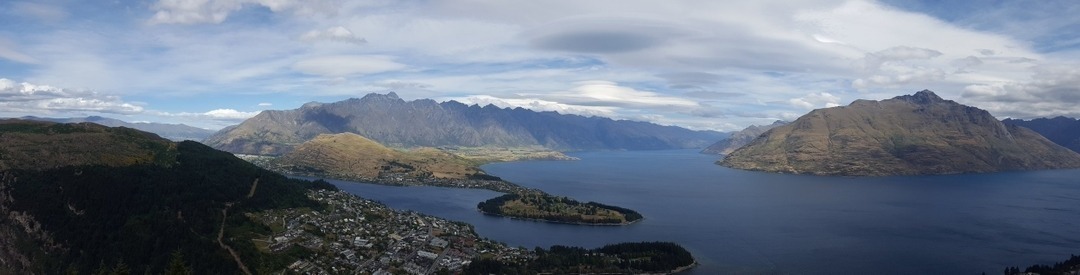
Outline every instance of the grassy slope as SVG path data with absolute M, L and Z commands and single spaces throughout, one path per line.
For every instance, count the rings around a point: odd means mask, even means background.
M 383 171 L 408 174 L 412 176 L 420 177 L 429 173 L 438 178 L 461 179 L 480 173 L 476 163 L 433 148 L 422 148 L 409 151 L 400 151 L 388 148 L 374 141 L 352 133 L 324 134 L 298 146 L 291 152 L 273 161 L 270 165 L 281 167 L 283 171 L 316 172 L 338 178 L 351 179 L 376 177 Z

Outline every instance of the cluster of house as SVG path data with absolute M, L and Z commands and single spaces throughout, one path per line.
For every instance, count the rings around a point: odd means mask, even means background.
M 342 191 L 315 190 L 309 192 L 309 197 L 326 205 L 323 210 L 301 209 L 270 210 L 252 214 L 251 217 L 273 228 L 274 234 L 264 239 L 255 240 L 256 246 L 268 253 L 285 253 L 291 249 L 302 247 L 315 253 L 288 266 L 289 271 L 304 274 L 370 273 L 375 274 L 399 274 L 403 272 L 414 274 L 430 274 L 443 270 L 452 272 L 459 270 L 478 257 L 493 257 L 498 259 L 523 260 L 534 257 L 529 250 L 510 247 L 478 237 L 470 225 L 416 213 L 396 211 L 376 202 L 362 199 Z

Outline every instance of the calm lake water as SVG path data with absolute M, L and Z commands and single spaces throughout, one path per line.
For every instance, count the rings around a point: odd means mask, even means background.
M 342 190 L 401 209 L 407 209 L 473 224 L 480 235 L 515 246 L 546 247 L 557 244 L 590 247 L 625 241 L 673 241 L 689 249 L 701 264 L 691 274 L 741 273 L 820 274 L 1000 274 L 1005 267 L 1058 262 L 1080 252 L 1080 170 L 1068 170 L 967 175 L 868 178 L 827 177 L 771 174 L 730 169 L 713 164 L 718 157 L 698 154 L 696 150 L 669 151 L 591 152 L 571 154 L 581 161 L 541 161 L 485 164 L 485 171 L 524 186 L 539 188 L 549 193 L 630 208 L 642 213 L 646 219 L 633 225 L 617 227 L 568 225 L 515 220 L 482 215 L 474 209 L 478 202 L 500 195 L 493 191 L 429 187 L 396 187 L 333 181 Z

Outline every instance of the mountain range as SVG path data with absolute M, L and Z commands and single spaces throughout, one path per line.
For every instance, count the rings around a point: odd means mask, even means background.
M 1070 118 L 1060 116 L 1053 118 L 1039 118 L 1031 120 L 1007 119 L 1002 121 L 1004 124 L 1009 125 L 1021 126 L 1035 131 L 1052 141 L 1058 144 L 1076 152 L 1080 152 L 1080 119 Z
M 405 101 L 392 92 L 387 94 L 369 94 L 365 96 L 332 103 L 308 103 L 297 109 L 265 111 L 235 126 L 225 128 L 203 141 L 216 149 L 237 153 L 263 155 L 279 155 L 289 152 L 296 146 L 321 134 L 354 133 L 391 147 L 432 147 L 453 146 L 476 147 L 523 147 L 538 146 L 561 151 L 586 150 L 630 150 L 702 148 L 724 137 L 722 133 L 711 131 L 696 131 L 673 126 L 663 126 L 651 123 L 561 114 L 554 112 L 537 112 L 521 108 L 500 108 L 493 105 L 467 105 L 454 101 L 440 103 L 429 99 Z
M 780 120 L 778 120 L 768 125 L 752 125 L 744 129 L 734 133 L 729 137 L 719 141 L 705 148 L 701 153 L 708 154 L 726 155 L 748 144 L 765 132 L 776 127 L 788 124 L 788 122 Z
M 176 141 L 189 140 L 200 141 L 212 135 L 216 131 L 199 128 L 183 124 L 171 124 L 159 123 L 137 122 L 133 123 L 115 119 L 98 116 L 94 116 L 70 118 L 50 118 L 30 116 L 25 116 L 20 118 L 25 120 L 46 121 L 61 123 L 75 123 L 88 122 L 111 127 L 125 127 L 153 133 L 165 138 Z
M 731 153 L 719 163 L 732 168 L 773 172 L 828 175 L 871 176 L 943 174 L 1069 168 L 1080 168 L 1080 155 L 1056 144 L 1028 128 L 1003 124 L 986 111 L 940 98 L 931 91 L 924 90 L 917 93 L 880 101 L 858 100 L 846 106 L 814 110 L 791 123 L 768 131 L 746 146 Z

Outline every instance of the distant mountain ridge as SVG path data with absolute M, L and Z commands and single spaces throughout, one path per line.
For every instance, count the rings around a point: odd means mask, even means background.
M 715 131 L 696 131 L 673 126 L 663 126 L 651 123 L 533 111 L 522 108 L 500 108 L 490 105 L 482 107 L 475 105 L 470 106 L 454 101 L 440 103 L 429 99 L 405 101 L 392 92 L 387 94 L 369 94 L 359 99 L 355 98 L 332 103 L 308 103 L 297 109 L 265 111 L 235 126 L 223 129 L 203 142 L 213 147 L 235 153 L 266 155 L 280 155 L 291 151 L 293 147 L 322 134 L 355 133 L 391 147 L 491 146 L 500 147 L 541 146 L 555 150 L 632 150 L 702 148 L 724 136 Z
M 1012 125 L 1025 127 L 1037 132 L 1053 142 L 1076 152 L 1080 152 L 1080 119 L 1070 118 L 1060 116 L 1053 118 L 1039 118 L 1031 120 L 1007 119 L 1001 121 L 1007 125 Z
M 788 124 L 787 121 L 778 120 L 768 125 L 752 125 L 744 129 L 734 133 L 729 137 L 719 141 L 705 148 L 701 153 L 706 154 L 711 154 L 726 155 L 748 144 L 765 132 L 776 127 Z
M 212 135 L 215 131 L 182 124 L 149 123 L 145 122 L 128 122 L 116 119 L 97 116 L 80 117 L 70 118 L 50 118 L 30 116 L 26 116 L 19 118 L 24 120 L 47 121 L 61 123 L 74 123 L 89 122 L 111 127 L 124 127 L 136 129 L 157 134 L 162 137 L 175 141 L 189 140 L 200 141 Z
M 768 131 L 748 145 L 729 154 L 720 164 L 733 168 L 774 172 L 826 175 L 871 176 L 943 174 L 1070 168 L 1080 167 L 1080 155 L 1056 144 L 1027 128 L 1006 125 L 996 119 L 987 111 L 942 99 L 932 92 L 925 90 L 917 93 L 880 101 L 858 100 L 846 106 L 814 110 L 791 123 Z

